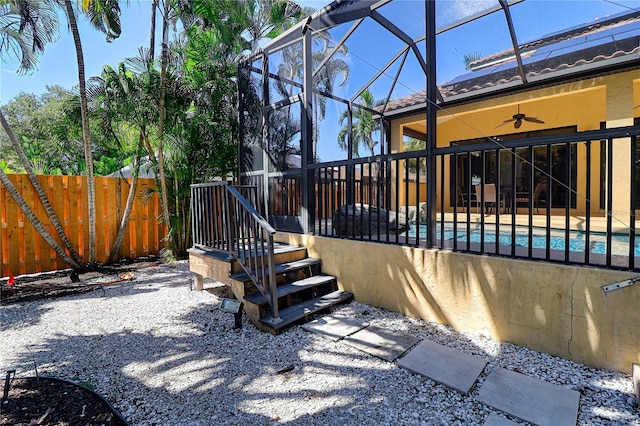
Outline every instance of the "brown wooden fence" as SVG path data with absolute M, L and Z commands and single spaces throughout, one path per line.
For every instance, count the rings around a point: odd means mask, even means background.
M 291 178 L 270 178 L 269 190 L 270 198 L 269 211 L 270 215 L 293 216 L 300 216 L 302 206 L 302 192 L 301 181 L 299 177 Z M 330 219 L 334 211 L 346 202 L 348 183 L 346 179 L 324 179 L 315 184 L 315 219 Z M 367 204 L 384 206 L 384 200 L 376 199 L 379 190 L 375 182 L 364 180 L 352 180 L 352 188 L 354 195 L 355 204 Z M 415 188 L 412 194 L 415 199 Z M 330 210 L 326 209 L 331 206 Z
M 39 235 L 2 185 L 0 183 L 0 276 L 16 275 L 65 269 L 69 267 Z M 87 178 L 78 176 L 38 176 L 39 180 L 46 192 L 50 202 L 69 239 L 84 261 L 88 261 L 88 241 Z M 119 259 L 130 259 L 152 255 L 158 255 L 164 246 L 165 226 L 157 221 L 161 216 L 158 193 L 149 191 L 155 187 L 154 179 L 140 179 L 128 229 L 119 252 Z M 101 263 L 106 261 L 116 236 L 125 206 L 131 179 L 96 177 L 96 261 Z M 58 241 L 57 234 L 29 180 L 26 175 L 8 175 L 38 217 Z

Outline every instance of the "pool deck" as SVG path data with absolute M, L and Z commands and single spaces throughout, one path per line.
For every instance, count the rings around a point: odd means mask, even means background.
M 611 266 L 625 268 L 633 268 L 640 263 L 640 256 L 629 257 L 628 244 L 614 246 L 609 260 L 606 254 L 597 253 L 592 249 L 587 252 L 580 251 L 522 247 L 517 245 L 497 245 L 493 243 L 477 243 L 464 241 L 448 239 L 441 242 L 439 231 L 436 245 L 442 249 L 483 254 L 498 254 L 504 256 L 536 260 L 556 261 L 597 266 Z M 459 230 L 464 230 L 469 225 L 472 231 L 484 223 L 485 233 L 492 233 L 494 225 L 498 224 L 500 228 L 508 232 L 511 225 L 527 227 L 532 226 L 538 233 L 545 233 L 548 228 L 550 236 L 564 237 L 566 220 L 564 215 L 526 214 L 502 213 L 498 215 L 491 213 L 459 212 L 457 214 L 437 212 L 437 219 L 440 224 L 443 220 L 452 227 L 454 220 Z M 607 218 L 603 216 L 589 218 L 577 215 L 569 217 L 569 230 L 583 232 L 588 228 L 592 235 L 589 240 L 592 246 L 598 237 L 602 240 L 602 234 L 607 234 Z M 356 240 L 416 246 L 423 246 L 426 242 L 424 237 L 414 237 L 404 233 L 397 236 L 391 233 L 378 235 L 374 234 L 352 238 Z M 331 220 L 316 220 L 316 231 L 320 231 L 319 235 L 332 236 Z M 614 218 L 611 225 L 612 234 L 629 235 L 629 227 Z M 640 234 L 636 240 L 640 242 Z
M 494 224 L 499 219 L 499 224 L 512 224 L 515 218 L 516 225 L 529 226 L 531 218 L 531 226 L 538 227 L 545 229 L 548 228 L 564 230 L 566 226 L 566 220 L 564 215 L 551 215 L 547 218 L 546 214 L 534 214 L 530 216 L 527 214 L 519 214 L 503 213 L 497 216 L 493 213 L 484 215 L 475 213 L 469 213 L 463 212 L 456 215 L 457 222 L 467 223 L 467 217 L 471 223 L 481 223 L 483 217 L 485 224 Z M 596 217 L 590 216 L 588 225 L 589 231 L 607 233 L 607 216 L 601 216 Z M 586 230 L 588 217 L 579 215 L 569 216 L 569 230 L 582 231 Z M 629 234 L 629 228 L 628 223 L 624 223 L 615 218 L 612 218 L 612 233 Z M 454 222 L 454 213 L 444 213 L 445 222 Z M 640 221 L 635 221 L 638 223 L 634 227 L 640 225 Z M 440 213 L 437 220 L 440 220 Z
M 492 225 L 499 223 L 500 226 L 505 225 L 510 225 L 515 221 L 516 226 L 522 226 L 527 227 L 531 225 L 536 228 L 560 230 L 564 231 L 566 226 L 566 220 L 564 215 L 550 215 L 548 218 L 546 214 L 522 214 L 502 213 L 496 216 L 495 212 L 489 213 L 479 213 L 462 211 L 455 214 L 451 212 L 437 212 L 436 217 L 438 222 L 452 223 L 456 222 L 460 226 L 466 226 L 467 222 L 478 225 L 484 222 L 485 225 Z M 578 215 L 573 215 L 569 217 L 569 229 L 572 231 L 580 231 L 584 232 L 588 227 L 590 232 L 607 233 L 607 216 L 592 216 L 588 219 L 586 216 Z M 612 218 L 612 233 L 617 234 L 628 234 L 630 228 L 628 223 L 623 223 L 622 219 Z M 316 230 L 320 224 L 324 234 L 331 234 L 331 219 L 316 220 Z M 640 218 L 633 227 L 636 228 L 640 227 Z

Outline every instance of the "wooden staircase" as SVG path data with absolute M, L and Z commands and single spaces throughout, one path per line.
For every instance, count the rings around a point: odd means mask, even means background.
M 193 248 L 189 249 L 190 269 L 194 274 L 196 289 L 203 290 L 203 276 L 229 285 L 235 298 L 242 301 L 248 317 L 259 329 L 276 334 L 287 325 L 297 322 L 308 321 L 311 314 L 323 311 L 331 311 L 334 305 L 353 299 L 353 294 L 338 290 L 336 278 L 321 273 L 321 260 L 308 258 L 307 249 L 274 242 L 276 231 L 255 207 L 260 205 L 256 186 L 235 186 L 223 181 L 204 184 L 191 185 L 192 229 Z
M 272 310 L 268 299 L 260 292 L 239 263 L 224 253 L 217 250 L 197 249 L 190 249 L 190 268 L 196 275 L 196 287 L 198 287 L 198 279 L 205 276 L 229 285 L 235 298 L 242 301 L 247 316 L 258 329 L 275 334 L 292 323 L 308 322 L 312 314 L 332 311 L 334 306 L 353 300 L 353 293 L 339 290 L 335 276 L 323 274 L 321 270 L 321 260 L 308 257 L 306 248 L 278 243 L 274 243 L 275 270 L 279 316 L 276 321 L 272 316 Z M 222 271 L 227 270 L 226 277 Z

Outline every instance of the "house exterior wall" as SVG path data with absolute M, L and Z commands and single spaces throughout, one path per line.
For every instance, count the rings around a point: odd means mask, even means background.
M 458 253 L 296 234 L 277 233 L 276 240 L 290 244 L 307 246 L 310 256 L 321 258 L 323 271 L 337 276 L 340 288 L 354 293 L 357 301 L 403 314 L 453 326 L 456 330 L 481 334 L 595 367 L 630 373 L 632 364 L 640 361 L 640 284 L 605 293 L 600 287 L 632 277 L 633 273 Z
M 613 197 L 612 213 L 614 217 L 628 217 L 630 209 L 629 197 L 624 195 L 629 194 L 630 190 L 631 174 L 630 159 L 630 141 L 628 140 L 614 140 L 613 149 L 613 161 L 616 166 L 613 171 L 613 188 L 616 188 L 612 195 Z M 607 88 L 607 113 L 606 122 L 607 128 L 629 126 L 633 125 L 633 80 L 629 78 L 619 78 L 608 81 Z M 636 77 L 638 73 L 633 73 Z M 619 194 L 623 196 L 619 198 Z
M 577 131 L 598 130 L 603 122 L 609 128 L 633 125 L 635 115 L 640 115 L 640 108 L 636 109 L 634 105 L 640 105 L 640 71 L 634 70 L 616 74 L 606 75 L 560 85 L 449 108 L 438 113 L 437 145 L 441 147 L 449 146 L 451 142 L 527 131 L 576 126 Z M 614 174 L 613 215 L 628 217 L 631 173 L 629 165 L 629 142 L 615 141 L 613 159 L 615 166 Z M 421 113 L 413 116 L 395 120 L 391 123 L 391 152 L 401 152 L 403 128 L 407 126 L 424 128 L 425 114 Z M 533 124 L 525 122 L 519 130 L 509 124 L 496 128 L 502 122 L 517 112 L 518 104 L 527 115 L 543 119 L 546 124 Z M 586 150 L 583 145 L 578 147 L 577 191 L 585 195 L 586 168 Z M 599 167 L 600 159 L 599 149 L 592 149 L 591 173 L 592 183 L 602 180 Z M 577 197 L 574 213 L 584 213 L 586 209 L 586 196 Z M 592 186 L 588 199 L 600 201 L 600 193 L 597 184 Z M 404 194 L 400 194 L 400 205 L 410 204 L 415 200 L 405 200 Z M 445 179 L 451 181 L 451 171 L 446 166 Z M 445 193 L 445 205 L 450 206 L 450 192 Z M 439 166 L 435 176 L 440 176 Z

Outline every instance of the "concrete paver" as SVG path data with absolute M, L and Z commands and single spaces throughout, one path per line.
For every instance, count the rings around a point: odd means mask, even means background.
M 469 392 L 482 372 L 487 363 L 484 359 L 429 341 L 425 340 L 397 362 L 399 366 L 443 384 L 465 394 Z
M 415 337 L 400 334 L 375 326 L 369 326 L 345 338 L 344 342 L 365 352 L 380 358 L 391 362 L 401 355 L 418 342 L 421 340 Z
M 495 413 L 491 413 L 487 418 L 483 426 L 515 426 L 519 424 L 517 423 L 512 421 L 500 415 Z
M 343 315 L 331 314 L 302 325 L 302 328 L 307 331 L 319 334 L 332 340 L 336 341 L 360 330 L 368 326 L 367 322 L 357 319 L 347 317 Z
M 550 425 L 557 426 L 576 425 L 580 394 L 575 391 L 501 368 L 495 368 L 489 375 L 479 390 L 478 400 L 490 406 L 510 414 L 518 418 L 541 426 Z
M 494 368 L 479 389 L 477 400 L 487 405 L 524 421 L 542 426 L 549 425 L 560 426 L 576 424 L 578 412 L 580 393 L 502 368 Z M 469 393 L 487 364 L 484 359 L 426 340 L 421 342 L 396 362 L 398 366 L 422 375 L 465 394 Z M 340 315 L 331 314 L 302 326 L 305 330 L 319 334 L 335 341 L 342 339 L 346 343 L 374 356 L 392 362 L 419 342 L 419 338 L 393 332 L 377 326 L 368 326 L 368 322 Z M 510 426 L 518 424 L 497 413 L 491 413 L 485 421 L 484 426 Z

